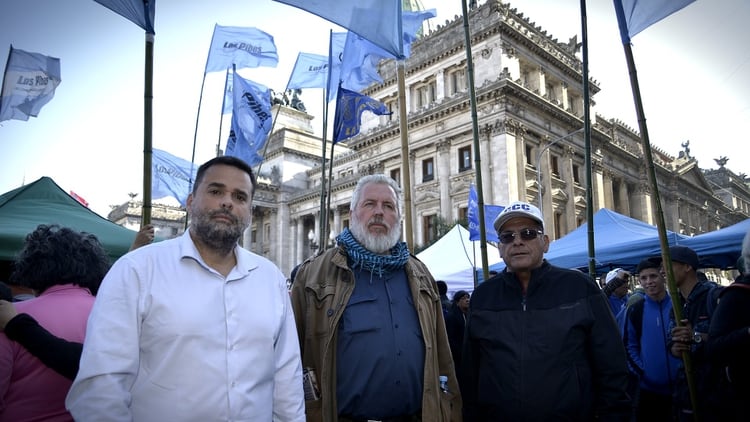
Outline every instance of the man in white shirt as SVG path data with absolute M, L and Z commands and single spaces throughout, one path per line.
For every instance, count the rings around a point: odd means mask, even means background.
M 304 421 L 304 402 L 299 344 L 285 277 L 271 262 L 240 247 L 237 242 L 249 224 L 256 181 L 251 169 L 245 162 L 233 157 L 224 156 L 211 159 L 198 169 L 194 188 L 187 201 L 190 229 L 181 237 L 138 248 L 119 259 L 104 279 L 89 320 L 78 374 L 66 399 L 66 405 L 77 421 Z

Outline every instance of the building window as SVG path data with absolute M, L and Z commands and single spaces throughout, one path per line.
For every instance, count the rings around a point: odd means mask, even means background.
M 448 96 L 451 96 L 457 93 L 462 92 L 466 90 L 466 73 L 465 69 L 457 69 L 449 73 L 448 78 Z
M 349 219 L 343 219 L 342 222 L 342 228 L 349 228 Z
M 558 157 L 556 156 L 552 156 L 551 158 L 550 169 L 552 174 L 559 177 L 559 168 Z
M 554 236 L 555 238 L 559 238 L 561 233 L 562 233 L 562 222 L 563 217 L 562 213 L 558 212 L 555 212 L 554 217 Z
M 390 177 L 397 182 L 398 186 L 402 186 L 400 168 L 395 168 L 397 169 L 392 169 L 390 172 Z
M 387 115 L 385 115 L 386 121 L 390 122 L 395 120 L 397 119 L 399 114 L 398 109 L 398 104 L 396 100 L 389 100 L 391 101 L 386 101 L 385 104 L 391 114 Z
M 423 183 L 434 180 L 434 158 L 429 158 L 422 161 L 422 179 Z
M 431 81 L 426 83 L 419 85 L 415 87 L 415 103 L 416 109 L 421 109 L 426 107 L 430 104 L 436 101 L 436 85 L 435 81 Z
M 577 166 L 575 163 L 572 167 L 572 172 L 573 180 L 576 184 L 580 184 L 580 177 L 579 173 L 580 173 L 578 164 Z
M 530 167 L 535 167 L 532 159 L 533 153 L 533 149 L 531 145 L 526 145 L 525 148 L 526 164 L 532 166 Z
M 471 146 L 466 146 L 458 149 L 459 168 L 459 172 L 463 172 L 472 168 Z
M 434 241 L 437 237 L 437 215 L 430 215 L 428 216 L 423 216 L 423 244 L 429 244 Z
M 251 241 L 252 243 L 256 243 L 257 241 L 257 232 L 254 228 L 251 232 Z
M 458 210 L 458 215 L 459 221 L 466 222 L 468 222 L 468 207 L 460 207 Z

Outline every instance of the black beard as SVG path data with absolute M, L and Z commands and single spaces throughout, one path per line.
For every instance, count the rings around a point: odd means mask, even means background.
M 191 226 L 194 234 L 204 243 L 211 248 L 222 254 L 227 254 L 231 252 L 237 244 L 244 230 L 243 225 L 237 221 L 236 217 L 225 211 L 215 211 L 211 212 L 201 213 L 193 215 L 193 219 Z M 228 216 L 233 220 L 233 224 L 229 226 L 211 221 L 211 218 L 218 214 L 223 214 Z

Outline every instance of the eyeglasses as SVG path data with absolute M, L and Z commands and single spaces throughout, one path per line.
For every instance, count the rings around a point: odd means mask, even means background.
M 538 236 L 543 234 L 543 231 L 539 229 L 525 228 L 518 231 L 520 232 L 508 231 L 502 232 L 498 234 L 499 239 L 502 244 L 508 244 L 513 242 L 517 236 L 520 236 L 521 240 L 528 241 L 536 239 Z

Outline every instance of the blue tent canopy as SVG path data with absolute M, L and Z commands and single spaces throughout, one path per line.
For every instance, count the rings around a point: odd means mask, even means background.
M 601 274 L 618 267 L 633 271 L 639 262 L 644 258 L 661 254 L 660 242 L 657 227 L 635 219 L 628 217 L 607 209 L 601 209 L 593 215 L 594 227 L 595 265 L 597 273 Z M 559 267 L 579 269 L 588 272 L 588 224 L 586 223 L 566 235 L 550 244 L 549 250 L 544 257 L 551 263 Z M 687 237 L 667 230 L 668 244 L 682 244 Z M 506 265 L 502 262 L 489 267 L 491 271 L 502 271 Z
M 733 225 L 714 231 L 687 238 L 679 242 L 681 245 L 689 247 L 697 253 L 702 267 L 707 268 L 716 268 L 727 269 L 734 268 L 737 261 L 741 254 L 741 250 L 743 238 L 750 229 L 750 218 Z

